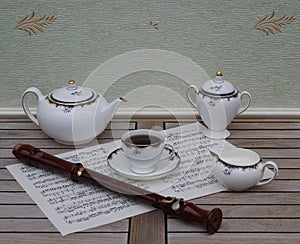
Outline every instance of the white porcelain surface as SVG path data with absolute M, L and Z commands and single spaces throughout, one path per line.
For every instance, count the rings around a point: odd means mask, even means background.
M 222 139 L 227 138 L 230 134 L 226 128 L 229 125 L 236 115 L 240 114 L 246 110 L 250 106 L 251 100 L 251 96 L 248 91 L 238 92 L 228 81 L 224 81 L 221 76 L 207 82 L 199 89 L 196 86 L 192 85 L 187 88 L 187 95 L 188 99 L 193 106 L 198 110 L 201 118 L 205 124 L 209 128 L 203 133 L 208 137 L 215 139 Z M 240 108 L 242 99 L 245 95 L 249 100 L 244 108 Z M 190 95 L 190 90 L 193 90 L 196 94 L 196 101 L 194 102 Z
M 220 72 L 218 75 L 219 70 L 215 78 L 211 80 L 207 81 L 201 86 L 201 90 L 206 93 L 208 94 L 219 95 L 224 95 L 233 94 L 236 90 L 233 85 L 229 82 L 223 79 L 223 78 Z
M 252 166 L 256 164 L 261 160 L 259 155 L 255 152 L 251 150 L 242 148 L 234 148 L 230 149 L 222 150 L 218 155 L 219 159 L 234 166 L 239 166 L 243 167 L 248 166 Z
M 216 164 L 214 168 L 213 173 L 217 180 L 226 187 L 233 190 L 238 191 L 245 190 L 252 187 L 266 184 L 272 181 L 278 174 L 278 169 L 277 164 L 271 161 L 263 162 L 257 153 L 251 150 L 240 148 L 234 148 L 232 149 L 225 149 L 219 153 L 216 159 Z M 267 167 L 271 167 L 274 174 L 270 178 L 266 180 L 262 180 L 264 172 Z
M 66 87 L 55 90 L 44 96 L 38 88 L 33 87 L 29 88 L 23 93 L 22 100 L 22 106 L 27 116 L 42 129 L 44 133 L 53 138 L 58 142 L 64 144 L 81 144 L 86 143 L 92 140 L 104 130 L 112 118 L 119 105 L 124 99 L 120 98 L 116 99 L 111 103 L 107 102 L 104 97 L 99 96 L 96 92 L 88 88 L 77 87 L 75 83 L 69 83 Z M 32 93 L 36 95 L 38 99 L 37 116 L 35 117 L 31 112 L 26 102 L 25 96 L 30 93 Z
M 137 130 L 129 131 L 123 134 L 121 140 L 123 152 L 130 158 L 143 161 L 146 160 L 152 159 L 158 156 L 162 153 L 162 151 L 164 148 L 164 143 L 165 137 L 163 133 L 161 132 L 148 129 L 139 129 Z M 127 139 L 132 136 L 136 136 L 139 135 L 143 135 L 154 136 L 160 140 L 160 141 L 154 144 L 150 144 L 149 146 L 141 147 L 138 146 L 127 142 L 126 139 Z
M 114 150 L 108 157 L 107 160 L 108 166 L 118 174 L 127 178 L 138 180 L 151 180 L 160 178 L 165 176 L 169 174 L 179 166 L 180 162 L 180 158 L 176 153 L 171 157 L 167 159 L 159 161 L 155 166 L 155 169 L 150 173 L 146 174 L 142 174 L 136 173 L 132 171 L 132 160 L 125 156 L 121 148 Z M 171 153 L 169 149 L 165 149 L 162 154 L 162 157 L 168 157 Z

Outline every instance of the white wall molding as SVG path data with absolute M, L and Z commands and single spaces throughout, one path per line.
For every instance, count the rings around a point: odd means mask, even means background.
M 188 109 L 180 108 L 176 109 L 174 108 L 166 110 L 167 109 L 153 108 L 136 109 L 134 108 L 119 108 L 117 112 L 114 117 L 114 119 L 137 118 L 147 118 L 151 119 L 162 118 L 173 118 L 188 119 L 197 117 L 198 119 L 199 115 L 195 109 L 187 108 Z M 237 118 L 300 118 L 300 108 L 250 108 L 245 112 Z M 22 108 L 0 108 L 0 118 L 27 118 Z M 32 108 L 33 114 L 36 114 L 36 109 Z

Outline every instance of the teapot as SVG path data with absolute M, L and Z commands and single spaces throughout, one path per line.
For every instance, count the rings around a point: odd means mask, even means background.
M 233 148 L 229 149 L 224 149 L 218 153 L 210 151 L 213 156 L 216 157 L 216 163 L 212 173 L 219 182 L 227 188 L 236 191 L 241 191 L 245 190 L 254 186 L 258 186 L 266 184 L 272 181 L 278 174 L 278 167 L 276 163 L 272 161 L 263 162 L 259 155 L 255 152 L 251 150 L 243 148 Z M 264 176 L 265 171 L 268 171 L 266 175 Z M 272 167 L 271 171 L 268 167 Z
M 38 88 L 32 87 L 26 89 L 22 96 L 22 106 L 24 111 L 29 118 L 42 129 L 43 132 L 55 139 L 58 143 L 70 145 L 77 145 L 86 143 L 91 141 L 104 130 L 114 115 L 118 107 L 122 101 L 127 101 L 123 98 L 118 98 L 109 104 L 104 97 L 99 95 L 93 89 L 78 86 L 74 80 L 69 80 L 66 87 L 57 89 L 44 96 Z M 25 97 L 28 93 L 32 93 L 36 95 L 38 99 L 37 116 L 34 116 L 27 105 Z
M 222 72 L 218 71 L 215 78 L 206 82 L 202 86 L 199 90 L 195 85 L 191 85 L 186 89 L 187 97 L 189 101 L 199 112 L 201 118 L 205 124 L 208 128 L 203 133 L 208 137 L 214 139 L 223 139 L 228 137 L 231 133 L 225 128 L 229 125 L 236 115 L 243 113 L 250 106 L 251 100 L 251 96 L 249 92 L 245 91 L 240 93 L 231 83 L 227 81 L 222 78 Z M 241 104 L 241 100 L 245 95 L 248 99 L 247 103 L 244 108 L 240 108 Z M 190 90 L 194 90 L 196 94 L 196 104 L 190 96 Z

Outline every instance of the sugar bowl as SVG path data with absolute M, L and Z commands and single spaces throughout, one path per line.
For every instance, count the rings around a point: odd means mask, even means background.
M 236 115 L 243 113 L 250 105 L 251 101 L 251 97 L 250 93 L 246 91 L 240 92 L 229 82 L 223 79 L 221 71 L 218 71 L 215 78 L 204 83 L 199 90 L 195 85 L 191 85 L 186 89 L 187 97 L 189 101 L 199 112 L 201 118 L 205 124 L 208 128 L 204 133 L 207 137 L 215 139 L 223 139 L 228 137 L 231 133 L 225 128 L 229 125 Z M 248 99 L 245 107 L 241 109 L 241 101 L 244 96 Z M 194 102 L 190 95 L 190 90 L 194 90 L 196 94 L 196 102 Z

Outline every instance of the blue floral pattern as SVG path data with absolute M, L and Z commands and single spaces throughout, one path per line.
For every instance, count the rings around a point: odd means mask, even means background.
M 232 170 L 231 169 L 226 167 L 223 171 L 224 175 L 228 176 L 231 175 Z
M 70 113 L 72 109 L 72 107 L 64 107 L 62 111 L 65 113 Z
M 134 149 L 132 153 L 132 155 L 136 155 L 141 154 L 141 151 L 137 149 Z
M 222 89 L 222 85 L 217 85 L 210 87 L 210 89 L 216 91 L 216 92 L 221 90 Z
M 82 92 L 83 91 L 75 91 L 69 94 L 72 94 L 70 95 L 76 96 L 80 96 Z

